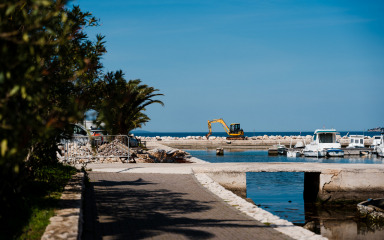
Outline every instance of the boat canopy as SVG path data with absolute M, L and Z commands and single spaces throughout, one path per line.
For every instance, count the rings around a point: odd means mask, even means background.
M 314 134 L 321 133 L 336 133 L 338 132 L 334 129 L 316 129 Z
M 319 142 L 320 143 L 335 143 L 336 141 L 336 135 L 338 132 L 334 129 L 316 129 L 314 133 L 314 140 Z

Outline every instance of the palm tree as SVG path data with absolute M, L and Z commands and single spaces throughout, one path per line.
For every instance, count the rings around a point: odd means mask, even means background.
M 98 87 L 101 91 L 101 94 L 98 99 L 99 103 L 96 104 L 96 109 L 99 113 L 98 122 L 104 122 L 107 130 L 112 134 L 127 134 L 133 129 L 142 127 L 142 126 L 151 119 L 145 114 L 146 107 L 154 103 L 164 104 L 163 102 L 153 98 L 164 95 L 156 92 L 160 91 L 145 84 L 141 84 L 141 80 L 131 80 L 126 82 L 121 71 L 118 71 L 113 73 L 107 73 L 104 78 L 104 81 L 100 82 Z

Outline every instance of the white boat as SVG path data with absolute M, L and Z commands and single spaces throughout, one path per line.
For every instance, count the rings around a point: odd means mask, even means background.
M 288 149 L 287 153 L 287 157 L 292 158 L 300 157 L 301 156 L 301 152 L 297 150 L 292 149 Z
M 348 146 L 346 147 L 349 148 L 364 148 L 364 135 L 350 135 L 350 142 Z
M 293 158 L 300 157 L 301 155 L 301 151 L 292 148 L 292 141 L 293 137 L 291 135 L 290 139 L 291 138 L 290 146 L 288 150 L 287 151 L 287 157 L 289 158 Z
M 280 143 L 275 147 L 277 147 L 277 151 L 279 155 L 286 155 L 287 153 L 287 149 L 285 145 L 281 145 Z
M 381 141 L 381 137 L 380 135 L 376 135 L 372 137 L 372 143 L 370 147 L 374 149 L 374 152 L 376 152 L 376 148 L 379 144 L 380 146 Z
M 326 149 L 326 156 L 331 157 L 344 157 L 344 151 L 339 148 L 328 148 L 330 149 Z
M 380 144 L 376 146 L 376 153 L 377 151 L 378 156 L 383 157 L 384 157 L 384 133 L 382 133 L 381 136 L 380 140 Z
M 344 152 L 341 148 L 341 144 L 338 142 L 336 140 L 337 131 L 334 129 L 317 129 L 314 133 L 313 141 L 311 143 L 306 145 L 303 152 L 305 157 L 342 157 L 344 156 Z
M 303 142 L 302 141 L 298 141 L 295 145 L 294 148 L 304 148 L 305 146 Z

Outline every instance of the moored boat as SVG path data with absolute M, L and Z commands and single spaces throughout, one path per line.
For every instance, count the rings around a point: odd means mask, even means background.
M 381 136 L 380 140 L 380 144 L 376 146 L 376 151 L 378 156 L 383 157 L 384 157 L 384 133 L 382 133 Z
M 338 142 L 336 140 L 337 131 L 334 129 L 317 129 L 314 133 L 313 141 L 311 143 L 306 145 L 303 152 L 305 157 L 342 157 L 344 156 L 344 152 L 341 148 L 341 144 Z
M 282 145 L 278 144 L 277 146 L 277 150 L 279 155 L 286 155 L 287 153 L 287 149 L 285 145 Z
M 350 135 L 350 142 L 348 146 L 346 147 L 349 148 L 364 148 L 364 135 Z
M 301 156 L 301 152 L 297 150 L 292 149 L 288 149 L 287 152 L 287 157 L 292 158 L 300 157 Z
M 326 150 L 326 155 L 329 157 L 343 157 L 344 155 L 344 151 L 340 149 L 336 148 L 330 148 Z

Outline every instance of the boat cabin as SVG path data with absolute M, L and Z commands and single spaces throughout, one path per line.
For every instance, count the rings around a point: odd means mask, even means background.
M 379 135 L 375 135 L 377 136 L 373 136 L 373 139 L 371 147 L 374 148 L 376 146 L 377 146 L 381 144 L 381 136 Z
M 350 135 L 350 142 L 348 146 L 348 148 L 364 148 L 364 135 Z
M 312 142 L 310 144 L 306 145 L 303 152 L 304 152 L 304 156 L 309 157 L 323 157 L 327 156 L 332 157 L 342 157 L 344 156 L 344 152 L 341 148 L 341 144 L 335 140 L 338 133 L 335 129 L 317 129 L 314 133 L 314 137 Z
M 336 136 L 338 132 L 334 129 L 319 129 L 315 131 L 314 136 L 314 141 L 317 143 L 336 143 Z

